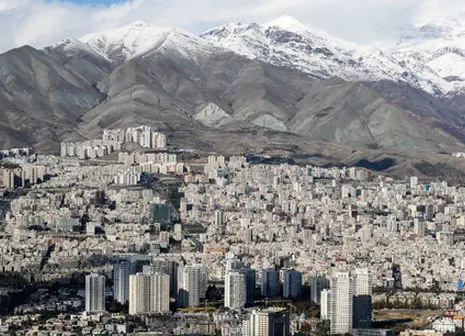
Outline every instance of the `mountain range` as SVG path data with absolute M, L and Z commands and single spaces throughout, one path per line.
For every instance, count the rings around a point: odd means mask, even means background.
M 359 164 L 400 174 L 459 175 L 465 168 L 461 160 L 452 158 L 451 152 L 465 151 L 465 107 L 465 27 L 458 22 L 432 22 L 419 28 L 403 31 L 397 42 L 384 47 L 362 46 L 344 41 L 309 27 L 290 17 L 285 16 L 266 24 L 229 24 L 212 29 L 198 36 L 176 28 L 161 28 L 138 22 L 118 29 L 89 35 L 79 39 L 70 38 L 42 50 L 27 46 L 11 50 L 0 56 L 0 147 L 33 146 L 38 152 L 57 152 L 59 141 L 98 138 L 103 129 L 148 124 L 168 133 L 170 144 L 229 154 L 247 153 L 277 155 L 318 164 Z

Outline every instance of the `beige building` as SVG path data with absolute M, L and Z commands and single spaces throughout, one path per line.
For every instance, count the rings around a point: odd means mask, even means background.
M 169 312 L 170 298 L 170 275 L 163 273 L 156 273 L 150 274 L 138 273 L 134 275 L 130 275 L 129 280 L 129 313 L 132 315 L 146 313 L 165 313 Z
M 256 310 L 252 312 L 249 320 L 244 322 L 243 327 L 243 336 L 273 336 L 277 335 L 282 336 L 286 336 L 290 335 L 290 315 L 288 310 L 283 308 L 270 308 L 262 310 Z

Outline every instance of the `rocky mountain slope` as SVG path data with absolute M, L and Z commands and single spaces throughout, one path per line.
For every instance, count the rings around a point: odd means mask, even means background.
M 282 67 L 276 67 L 255 59 L 249 59 L 217 47 L 211 47 L 205 42 L 194 36 L 182 35 L 184 39 L 180 44 L 178 33 L 170 34 L 139 57 L 132 57 L 118 67 L 100 83 L 99 88 L 108 95 L 108 100 L 83 116 L 85 132 L 98 133 L 102 127 L 119 127 L 143 120 L 157 125 L 163 130 L 192 128 L 199 130 L 195 133 L 205 132 L 204 128 L 231 130 L 253 125 L 279 132 L 292 133 L 310 139 L 322 139 L 327 141 L 359 147 L 382 148 L 430 148 L 439 149 L 460 147 L 461 143 L 454 135 L 443 131 L 445 127 L 441 120 L 431 113 L 425 117 L 390 103 L 377 92 L 360 83 L 350 83 L 339 79 L 315 80 L 298 71 Z
M 1 147 L 7 148 L 15 146 L 33 145 L 45 151 L 55 150 L 57 143 L 66 130 L 72 132 L 75 128 L 76 122 L 81 115 L 102 101 L 102 96 L 81 74 L 58 63 L 51 57 L 44 52 L 28 46 L 12 50 L 0 56 L 0 141 Z
M 291 18 L 282 18 L 267 25 L 229 25 L 212 30 L 199 37 L 178 29 L 154 27 L 140 22 L 115 30 L 87 36 L 79 40 L 68 39 L 41 51 L 30 47 L 13 50 L 0 56 L 0 114 L 3 122 L 0 126 L 0 146 L 33 145 L 40 151 L 57 151 L 59 141 L 99 137 L 102 129 L 150 124 L 169 134 L 170 143 L 226 153 L 256 153 L 291 156 L 321 164 L 374 162 L 384 155 L 398 159 L 405 171 L 420 169 L 415 165 L 426 160 L 433 165 L 446 161 L 442 153 L 464 150 L 464 119 L 460 109 L 460 88 L 454 86 L 460 76 L 445 81 L 454 87 L 445 94 L 438 71 L 431 67 L 414 75 L 413 66 L 400 64 L 395 55 L 409 44 L 412 50 L 421 44 L 403 41 L 395 51 L 382 51 L 363 48 L 314 32 Z M 431 72 L 435 74 L 434 81 L 427 78 Z

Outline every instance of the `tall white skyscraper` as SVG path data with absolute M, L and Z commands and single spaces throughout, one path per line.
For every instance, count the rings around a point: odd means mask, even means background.
M 169 274 L 163 273 L 157 273 L 150 275 L 150 312 L 161 313 L 165 313 L 169 312 L 170 300 L 170 278 Z
M 93 273 L 85 276 L 85 312 L 105 312 L 105 276 Z
M 199 264 L 187 265 L 178 268 L 178 291 L 177 302 L 179 307 L 194 307 L 199 306 L 201 297 L 202 299 L 205 295 L 207 278 L 206 268 L 202 265 Z
M 233 310 L 238 310 L 244 308 L 246 304 L 247 298 L 247 279 L 245 274 L 239 271 L 230 271 L 226 274 L 225 281 L 225 307 L 229 308 Z
M 371 273 L 368 269 L 364 268 L 360 268 L 355 270 L 353 274 L 355 283 L 354 303 L 353 310 L 353 328 L 371 328 L 372 312 L 373 309 L 372 304 L 372 277 Z
M 355 291 L 354 281 L 349 272 L 336 272 L 331 279 L 331 299 L 330 326 L 331 334 L 341 334 L 352 333 L 353 327 L 353 299 Z
M 320 318 L 323 320 L 330 320 L 331 304 L 331 290 L 325 289 L 321 291 L 320 304 Z
M 114 265 L 113 272 L 113 280 L 114 286 L 113 290 L 114 294 L 114 300 L 120 304 L 124 304 L 128 302 L 129 298 L 129 276 L 135 272 L 135 265 L 129 261 L 124 261 Z
M 169 291 L 170 278 L 168 274 L 157 272 L 155 272 L 150 274 L 138 273 L 134 275 L 130 275 L 129 310 L 129 314 L 154 313 L 165 313 L 169 312 L 170 298 Z
M 133 315 L 141 313 L 148 312 L 150 304 L 149 302 L 150 288 L 150 276 L 140 273 L 134 275 L 130 275 L 129 280 L 129 288 L 130 286 L 129 295 L 129 314 Z

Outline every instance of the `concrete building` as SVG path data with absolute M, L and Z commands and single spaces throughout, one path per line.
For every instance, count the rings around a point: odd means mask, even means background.
M 323 320 L 330 320 L 331 312 L 331 290 L 325 289 L 321 292 L 320 309 L 320 318 Z
M 169 287 L 170 279 L 168 274 L 158 272 L 150 274 L 138 273 L 134 275 L 130 275 L 129 282 L 130 289 L 129 298 L 129 313 L 132 315 L 146 313 L 165 313 L 169 312 L 170 298 L 170 292 Z
M 295 270 L 285 270 L 283 276 L 283 297 L 286 298 L 296 299 L 300 297 L 302 292 L 302 274 Z
M 414 232 L 417 236 L 422 237 L 425 235 L 425 223 L 424 221 L 419 219 L 420 218 L 414 218 Z
M 113 266 L 113 280 L 114 286 L 113 290 L 114 300 L 121 304 L 126 304 L 129 300 L 129 276 L 135 273 L 135 265 L 129 261 L 124 261 L 119 263 L 118 263 Z
M 246 279 L 246 304 L 249 305 L 253 305 L 254 303 L 255 298 L 256 278 L 256 273 L 254 269 L 248 268 L 242 268 L 239 272 L 243 273 Z
M 246 275 L 239 271 L 229 271 L 225 277 L 225 287 L 224 306 L 233 310 L 239 310 L 245 307 L 247 300 L 247 282 Z
M 3 186 L 10 190 L 14 190 L 17 187 L 21 185 L 22 178 L 21 180 L 21 178 L 22 172 L 20 168 L 10 169 L 6 168 L 8 169 L 3 169 L 2 174 L 2 181 Z
M 320 304 L 321 291 L 330 287 L 330 282 L 326 277 L 318 276 L 316 277 L 312 277 L 309 282 L 310 288 L 310 295 L 311 301 L 317 304 Z
M 237 270 L 241 269 L 243 265 L 242 264 L 240 261 L 235 258 L 227 258 L 226 261 L 226 273 L 233 270 Z
M 134 275 L 130 275 L 129 280 L 129 314 L 133 315 L 134 314 L 147 313 L 150 309 L 150 276 L 138 273 Z
M 85 312 L 105 312 L 105 276 L 93 273 L 85 276 Z
M 262 271 L 261 286 L 261 293 L 263 297 L 276 297 L 280 296 L 280 280 L 279 271 L 275 269 L 266 269 Z
M 370 328 L 371 324 L 373 307 L 372 302 L 372 277 L 371 273 L 368 269 L 364 268 L 365 269 L 357 269 L 354 271 L 355 291 L 353 307 L 353 327 L 358 329 L 365 328 Z
M 225 230 L 224 224 L 225 224 L 224 212 L 217 210 L 214 214 L 214 226 L 216 233 L 221 235 L 224 234 Z
M 150 313 L 165 313 L 169 312 L 170 308 L 170 275 L 163 273 L 157 273 L 150 275 Z
M 253 311 L 249 320 L 244 323 L 243 330 L 243 336 L 286 336 L 290 335 L 290 314 L 288 310 L 281 308 L 268 308 L 270 309 L 258 310 Z
M 339 272 L 334 274 L 331 280 L 331 297 L 330 328 L 331 334 L 341 334 L 352 333 L 353 327 L 353 298 L 355 291 L 354 281 L 349 272 Z
M 178 265 L 175 261 L 162 259 L 154 259 L 150 265 L 143 265 L 143 273 L 148 274 L 159 272 L 169 274 L 170 278 L 170 297 L 176 297 L 177 293 L 177 289 Z
M 178 307 L 197 307 L 200 303 L 200 299 L 205 296 L 206 284 L 206 270 L 204 266 L 197 264 L 192 265 L 188 265 L 182 266 L 178 268 L 178 292 L 177 301 Z

